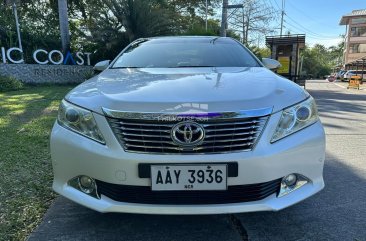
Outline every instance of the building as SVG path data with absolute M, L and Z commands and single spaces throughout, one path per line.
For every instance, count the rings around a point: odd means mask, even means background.
M 266 43 L 267 47 L 271 49 L 271 58 L 279 61 L 282 66 L 276 70 L 277 73 L 291 80 L 300 85 L 305 85 L 304 79 L 301 78 L 301 65 L 300 50 L 305 47 L 305 34 L 297 34 L 295 35 L 269 36 L 266 36 Z
M 340 21 L 340 25 L 346 25 L 345 47 L 344 52 L 344 57 L 343 61 L 344 65 L 350 64 L 356 60 L 366 57 L 366 8 L 361 10 L 355 10 L 348 14 L 343 16 Z

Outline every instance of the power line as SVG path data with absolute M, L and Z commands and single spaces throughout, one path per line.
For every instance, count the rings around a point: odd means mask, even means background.
M 328 36 L 316 33 L 317 32 L 314 32 L 311 30 L 305 27 L 296 21 L 287 14 L 286 13 L 287 18 L 293 22 L 293 23 L 297 25 L 301 28 L 305 30 L 307 32 L 312 34 L 313 35 L 323 38 L 330 38 L 330 39 L 338 37 L 339 36 Z
M 271 5 L 270 6 L 275 12 L 280 13 L 280 10 L 275 7 L 272 2 L 272 0 L 270 0 L 267 2 Z
M 335 38 L 325 38 L 317 35 L 311 34 L 313 33 L 308 33 L 306 30 L 305 33 L 306 33 L 308 38 L 316 39 L 321 40 L 330 40 Z M 300 27 L 294 25 L 287 21 L 285 21 L 286 23 L 287 24 L 296 29 L 299 31 L 304 31 L 303 29 L 299 28 Z
M 292 1 L 289 1 L 289 5 L 294 9 L 309 19 L 315 21 L 315 22 L 319 22 L 319 19 L 316 19 L 312 17 L 303 11 L 296 7 L 295 6 L 295 5 L 290 2 Z M 335 26 L 325 25 L 332 28 Z
M 281 23 L 280 32 L 280 36 L 282 36 L 283 26 L 285 11 L 285 0 L 282 0 L 282 4 L 281 17 Z
M 272 0 L 276 3 L 274 4 L 279 8 L 277 9 L 281 11 L 281 9 L 276 0 Z
M 297 26 L 296 26 L 285 20 L 286 25 L 292 26 L 291 27 L 296 29 L 298 31 L 305 32 L 308 38 L 309 37 L 320 39 L 321 39 L 323 38 L 321 38 L 317 36 L 312 34 L 313 33 L 309 33 L 305 31 L 303 30 L 305 29 L 302 29 Z M 324 40 L 329 40 L 327 39 L 323 39 Z
M 303 31 L 307 32 L 308 35 L 312 35 L 319 38 L 324 39 L 331 39 L 338 38 L 338 36 L 333 36 L 320 34 L 313 31 L 299 23 L 292 18 L 285 12 L 286 17 L 290 20 L 295 24 L 301 28 L 300 32 L 301 31 Z M 312 20 L 313 20 L 317 21 L 297 8 L 290 2 L 288 3 L 296 10 L 301 13 L 305 16 Z M 278 7 L 276 0 L 274 0 L 277 5 Z
M 277 0 L 273 0 L 277 8 L 281 13 L 281 20 L 280 35 L 282 35 L 283 29 L 284 28 L 283 23 L 284 22 L 288 23 L 289 22 L 285 21 L 285 17 L 286 17 L 299 27 L 295 27 L 294 25 L 290 24 L 292 26 L 301 31 L 303 31 L 307 33 L 309 35 L 311 35 L 320 39 L 331 39 L 338 38 L 338 36 L 334 36 L 324 35 L 317 33 L 305 27 L 301 24 L 296 21 L 287 14 L 285 10 L 286 3 L 285 0 L 282 0 L 282 9 L 277 2 Z M 269 2 L 273 7 L 272 0 L 269 0 Z M 291 3 L 289 4 L 292 6 L 293 6 Z

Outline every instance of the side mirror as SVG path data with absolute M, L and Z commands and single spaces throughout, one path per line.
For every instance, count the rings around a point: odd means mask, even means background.
M 271 69 L 271 70 L 276 69 L 282 66 L 280 62 L 276 60 L 268 58 L 262 58 L 262 62 L 266 68 Z
M 95 71 L 101 72 L 108 68 L 109 64 L 110 64 L 110 60 L 103 60 L 105 61 L 101 61 L 96 64 L 93 68 Z

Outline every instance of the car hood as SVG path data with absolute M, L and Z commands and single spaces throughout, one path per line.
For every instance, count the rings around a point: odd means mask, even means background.
M 122 69 L 108 69 L 98 75 L 74 88 L 65 98 L 70 102 L 98 113 L 103 114 L 103 108 L 120 111 L 137 112 L 153 112 L 174 113 L 203 111 L 208 112 L 222 112 L 268 108 L 273 108 L 273 113 L 307 98 L 308 93 L 296 84 L 275 74 L 266 68 L 259 67 L 224 68 L 182 68 L 162 69 L 158 68 Z

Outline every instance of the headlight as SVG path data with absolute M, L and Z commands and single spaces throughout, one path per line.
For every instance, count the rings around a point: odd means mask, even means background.
M 98 128 L 94 118 L 91 112 L 89 111 L 69 103 L 62 99 L 59 109 L 58 116 L 58 123 L 62 126 L 73 131 L 103 144 L 105 143 L 103 136 Z
M 318 121 L 318 114 L 316 105 L 314 99 L 311 97 L 302 102 L 294 106 L 292 106 L 283 110 L 282 115 L 279 122 L 271 141 L 272 143 L 281 139 L 306 127 Z

